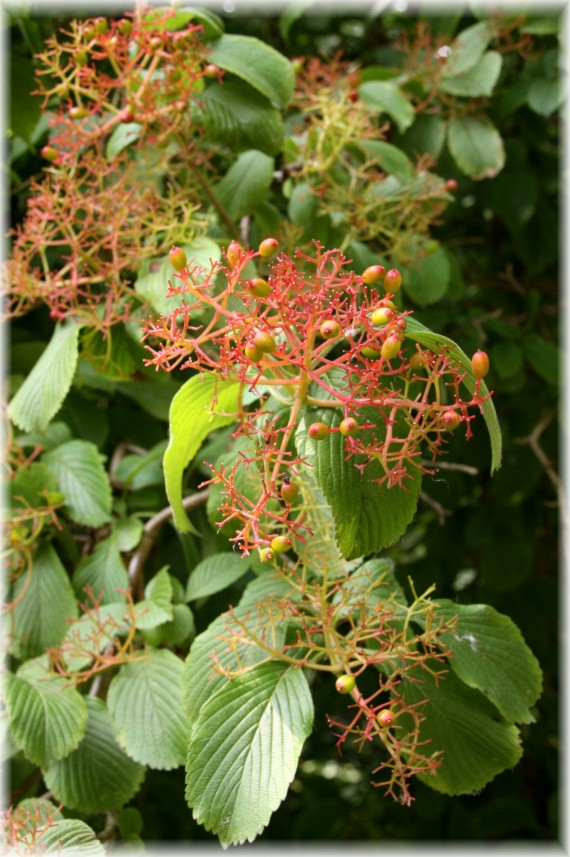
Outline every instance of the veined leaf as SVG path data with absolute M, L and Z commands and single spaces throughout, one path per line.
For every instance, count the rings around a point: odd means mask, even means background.
M 503 167 L 505 163 L 505 154 L 503 141 L 497 129 L 486 116 L 465 115 L 451 117 L 447 132 L 447 138 L 449 150 L 458 167 L 467 175 L 477 180 L 494 177 Z
M 61 643 L 61 654 L 67 670 L 71 673 L 81 670 L 90 665 L 96 656 L 121 633 L 125 632 L 129 625 L 126 606 L 121 603 L 111 603 L 96 608 L 81 617 L 70 625 Z
M 502 55 L 495 51 L 487 51 L 475 65 L 462 73 L 452 76 L 442 77 L 439 90 L 453 95 L 463 97 L 478 97 L 491 95 L 499 77 L 502 65 Z
M 171 652 L 166 650 L 148 649 L 146 659 L 122 665 L 118 673 L 111 681 L 107 701 L 114 732 L 118 742 L 131 759 L 155 769 L 169 770 L 184 764 L 189 734 L 187 722 L 182 708 L 181 694 L 183 662 Z
M 69 319 L 56 326 L 51 339 L 41 356 L 8 406 L 8 414 L 13 423 L 24 431 L 43 431 L 60 408 L 71 386 L 77 363 L 80 326 Z
M 463 382 L 469 392 L 473 393 L 476 381 L 471 364 L 471 360 L 459 347 L 454 341 L 444 336 L 432 332 L 412 316 L 408 316 L 406 320 L 405 337 L 415 341 L 437 353 L 445 349 L 451 358 L 458 363 L 466 375 Z M 492 457 L 491 464 L 491 473 L 501 466 L 502 452 L 502 436 L 495 408 L 492 399 L 488 398 L 482 405 L 483 416 L 489 433 Z M 485 383 L 481 380 L 479 389 L 482 395 L 487 395 L 488 389 Z
M 214 186 L 214 191 L 232 219 L 237 220 L 243 216 L 251 213 L 260 202 L 264 201 L 272 182 L 275 163 L 273 158 L 258 150 L 253 149 L 241 153 L 233 163 L 223 179 Z
M 301 670 L 293 669 L 281 663 L 272 662 L 263 664 L 225 684 L 203 707 L 192 731 L 186 770 L 186 798 L 196 820 L 218 835 L 222 845 L 237 844 L 253 840 L 267 824 L 272 814 L 283 800 L 295 773 L 302 745 L 312 729 L 313 705 L 306 678 Z
M 136 627 L 140 629 L 151 629 L 172 619 L 173 615 L 172 599 L 173 595 L 172 583 L 167 568 L 163 568 L 151 579 L 145 588 L 145 598 L 135 605 Z
M 104 857 L 106 852 L 101 842 L 97 839 L 93 830 L 85 823 L 77 819 L 66 819 L 51 801 L 41 798 L 33 798 L 21 801 L 13 811 L 13 820 L 24 825 L 19 830 L 22 845 L 30 848 L 29 854 L 50 854 L 55 853 L 72 857 Z
M 492 20 L 486 20 L 473 25 L 463 30 L 452 43 L 450 53 L 443 66 L 442 75 L 443 79 L 457 76 L 472 68 L 482 57 L 494 35 L 496 26 Z
M 129 590 L 129 580 L 127 570 L 122 560 L 114 533 L 97 544 L 92 554 L 82 559 L 77 566 L 72 577 L 73 585 L 79 597 L 85 598 L 85 586 L 90 586 L 95 598 L 100 599 L 99 603 L 104 604 L 115 602 L 124 602 L 127 598 L 122 590 Z
M 248 558 L 231 552 L 223 552 L 209 556 L 197 565 L 189 577 L 186 592 L 186 600 L 190 601 L 207 596 L 224 589 L 244 575 L 250 565 Z
M 340 551 L 335 537 L 336 527 L 333 514 L 318 483 L 309 469 L 304 469 L 296 478 L 296 483 L 300 490 L 303 511 L 306 515 L 305 523 L 312 532 L 303 543 L 299 538 L 295 542 L 295 551 L 308 567 L 315 570 L 320 575 L 325 568 L 328 581 L 343 576 L 347 569 L 347 563 Z
M 238 82 L 228 81 L 221 84 L 215 84 L 208 86 L 201 99 L 205 115 L 205 121 L 208 138 L 236 150 L 256 148 L 269 155 L 275 155 L 279 150 L 283 137 L 283 125 L 281 114 L 269 102 L 266 98 L 248 85 Z
M 240 386 L 238 382 L 228 382 L 221 380 L 212 374 L 202 376 L 196 375 L 189 379 L 173 398 L 170 411 L 170 441 L 164 456 L 164 465 L 166 492 L 173 511 L 173 516 L 176 527 L 183 532 L 194 531 L 182 504 L 182 480 L 185 469 L 192 460 L 206 436 L 214 429 L 230 424 L 236 420 Z
M 93 443 L 80 440 L 71 440 L 44 454 L 42 461 L 51 471 L 55 477 L 61 491 L 65 494 L 68 513 L 74 522 L 91 527 L 99 527 L 110 520 L 112 498 L 110 482 L 102 463 L 102 457 Z
M 88 697 L 86 701 L 88 716 L 86 732 L 79 746 L 64 758 L 52 764 L 44 773 L 44 781 L 55 797 L 69 808 L 90 814 L 107 812 L 117 810 L 131 799 L 138 790 L 144 777 L 145 769 L 127 756 L 118 745 L 114 736 L 106 704 L 101 699 Z
M 293 95 L 295 76 L 293 65 L 289 60 L 273 48 L 256 38 L 242 35 L 225 34 L 213 43 L 210 58 L 211 62 L 239 77 L 265 96 L 280 109 L 286 107 Z
M 381 81 L 366 81 L 359 86 L 359 94 L 363 102 L 374 109 L 389 116 L 393 119 L 402 134 L 414 123 L 415 115 L 413 105 L 399 87 L 392 83 Z

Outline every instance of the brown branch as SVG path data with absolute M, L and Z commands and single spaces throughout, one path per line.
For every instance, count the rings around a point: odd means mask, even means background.
M 567 503 L 561 479 L 540 445 L 540 437 L 555 415 L 555 411 L 550 411 L 542 417 L 527 437 L 514 439 L 514 443 L 529 445 L 541 464 L 555 491 L 557 496 L 562 525 L 565 529 L 568 521 Z

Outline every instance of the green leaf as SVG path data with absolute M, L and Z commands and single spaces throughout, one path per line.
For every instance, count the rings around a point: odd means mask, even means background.
M 233 220 L 238 220 L 243 216 L 252 212 L 256 205 L 264 201 L 272 182 L 275 164 L 273 158 L 258 150 L 249 150 L 239 155 L 221 181 L 214 186 L 214 190 L 219 200 Z
M 182 480 L 185 468 L 190 464 L 203 441 L 212 430 L 230 424 L 236 420 L 240 387 L 240 383 L 224 381 L 213 374 L 195 375 L 187 381 L 174 397 L 170 411 L 170 441 L 164 456 L 164 465 L 166 492 L 173 511 L 173 516 L 176 527 L 183 532 L 195 531 L 188 518 L 182 504 Z
M 523 353 L 521 348 L 517 343 L 505 342 L 500 342 L 491 347 L 490 357 L 493 368 L 499 377 L 506 380 L 519 374 L 523 368 Z
M 414 123 L 415 115 L 413 105 L 406 96 L 398 87 L 391 83 L 379 81 L 366 81 L 359 86 L 359 94 L 364 104 L 380 112 L 388 115 L 393 119 L 402 134 Z
M 405 183 L 411 180 L 413 176 L 414 170 L 411 162 L 401 149 L 389 143 L 383 141 L 371 140 L 362 140 L 358 142 L 359 147 L 364 150 L 369 157 L 377 159 L 378 163 L 385 172 L 396 177 L 401 183 Z
M 265 97 L 246 84 L 228 81 L 221 84 L 211 84 L 205 91 L 201 99 L 204 112 L 207 137 L 213 141 L 224 145 L 236 150 L 256 148 L 269 155 L 275 155 L 280 149 L 283 139 L 283 125 L 281 114 L 269 102 Z
M 435 160 L 439 157 L 445 143 L 446 124 L 443 118 L 438 115 L 420 114 L 402 137 L 400 144 L 403 150 L 414 157 L 428 152 Z
M 222 35 L 224 31 L 224 24 L 222 19 L 211 10 L 207 9 L 190 6 L 183 6 L 185 7 L 173 9 L 173 14 L 165 18 L 163 9 L 149 12 L 145 17 L 145 21 L 152 22 L 155 27 L 158 22 L 165 30 L 177 30 L 187 25 L 189 21 L 194 21 L 202 27 L 205 39 L 216 38 Z
M 491 96 L 500 74 L 502 65 L 502 57 L 498 52 L 488 51 L 479 59 L 477 63 L 465 71 L 456 75 L 441 77 L 440 90 L 449 94 L 462 97 L 472 97 Z
M 13 423 L 24 431 L 43 431 L 60 408 L 71 386 L 78 357 L 78 343 L 81 326 L 70 320 L 66 320 L 56 326 L 51 339 L 38 361 L 13 398 L 8 407 L 8 414 Z
M 438 353 L 444 348 L 451 358 L 458 363 L 466 375 L 463 383 L 471 394 L 474 390 L 476 381 L 470 359 L 453 340 L 432 332 L 412 316 L 408 316 L 406 320 L 405 336 Z M 482 405 L 483 416 L 489 433 L 492 454 L 491 473 L 501 466 L 502 450 L 502 435 L 493 401 L 490 397 Z M 480 392 L 484 397 L 489 392 L 485 382 L 480 381 Z
M 47 656 L 34 661 L 25 662 L 9 684 L 6 701 L 10 714 L 12 735 L 16 743 L 30 761 L 43 768 L 63 757 L 76 748 L 83 736 L 87 720 L 87 711 L 84 697 L 63 677 L 50 672 Z
M 319 199 L 307 182 L 299 182 L 292 191 L 288 206 L 288 216 L 293 223 L 303 228 L 302 241 L 308 241 L 314 239 L 326 245 L 331 231 L 331 221 L 328 215 L 319 213 L 320 207 Z
M 135 611 L 136 627 L 140 629 L 150 629 L 171 620 L 173 616 L 172 600 L 173 596 L 172 584 L 167 569 L 163 568 L 151 579 L 145 588 L 145 598 L 135 605 Z
M 94 596 L 102 605 L 114 602 L 125 602 L 126 595 L 118 590 L 129 590 L 129 580 L 127 570 L 122 560 L 117 544 L 117 541 L 114 534 L 99 542 L 91 554 L 80 561 L 73 574 L 72 581 L 78 597 L 85 598 L 85 587 L 90 586 Z
M 561 351 L 557 345 L 546 340 L 536 332 L 531 332 L 523 338 L 522 343 L 525 358 L 536 373 L 542 378 L 554 386 L 559 385 L 560 370 L 562 358 Z
M 331 509 L 310 469 L 304 468 L 297 476 L 295 480 L 300 492 L 301 500 L 299 505 L 305 516 L 305 523 L 312 533 L 303 541 L 296 539 L 294 546 L 297 554 L 309 568 L 315 569 L 318 573 L 322 573 L 321 569 L 326 568 L 328 580 L 345 576 L 347 568 L 347 564 L 340 552 L 336 539 L 336 530 L 334 517 Z
M 528 18 L 520 29 L 521 33 L 527 33 L 537 35 L 554 35 L 560 32 L 562 22 L 559 16 L 555 15 L 548 17 L 544 16 L 533 18 Z
M 138 140 L 143 129 L 143 125 L 136 122 L 127 122 L 116 125 L 107 141 L 105 153 L 107 159 L 112 160 L 122 151 L 130 145 Z
M 389 610 L 398 615 L 402 608 L 407 609 L 407 603 L 404 593 L 395 576 L 393 561 L 387 558 L 373 558 L 361 564 L 341 583 L 331 602 L 338 606 L 334 614 L 335 622 L 355 615 L 364 609 L 368 617 L 378 607 Z
M 421 714 L 425 718 L 420 725 L 419 742 L 429 741 L 423 751 L 430 754 L 443 750 L 443 762 L 434 774 L 420 774 L 418 778 L 435 790 L 450 795 L 469 794 L 482 788 L 498 774 L 514 766 L 522 754 L 518 729 L 499 720 L 497 710 L 479 691 L 469 688 L 451 671 L 438 683 L 427 670 L 419 670 L 404 679 L 400 687 L 408 705 L 421 705 Z M 398 720 L 403 729 L 406 725 L 407 716 L 403 715 Z
M 511 619 L 487 605 L 462 605 L 446 599 L 440 599 L 435 602 L 434 620 L 441 618 L 448 621 L 455 617 L 459 618 L 452 631 L 444 633 L 437 640 L 451 651 L 450 665 L 456 675 L 468 686 L 481 691 L 499 710 L 502 716 L 509 722 L 533 723 L 534 719 L 529 709 L 538 700 L 542 688 L 541 671 L 538 662 L 526 644 L 519 629 Z
M 80 440 L 73 440 L 59 446 L 43 455 L 42 461 L 51 471 L 55 477 L 59 487 L 66 497 L 66 510 L 74 522 L 91 527 L 99 527 L 111 520 L 112 494 L 108 476 L 102 464 L 103 458 L 93 443 Z
M 78 610 L 70 580 L 57 554 L 51 544 L 43 544 L 38 547 L 32 561 L 31 571 L 19 578 L 14 587 L 13 599 L 16 603 L 10 614 L 12 639 L 11 653 L 19 659 L 27 659 L 41 655 L 48 647 L 56 645 L 62 641 L 68 628 L 68 619 L 78 616 Z
M 50 827 L 40 833 L 34 841 L 34 848 L 41 848 L 41 853 L 63 855 L 69 857 L 103 857 L 107 853 L 103 845 L 97 837 L 93 829 L 84 822 L 78 819 L 63 819 L 53 823 Z
M 143 636 L 151 645 L 158 646 L 164 643 L 173 648 L 185 646 L 187 647 L 190 641 L 195 637 L 196 633 L 195 623 L 193 613 L 187 605 L 175 603 L 172 607 L 172 619 L 155 626 L 148 630 L 143 630 Z
M 491 21 L 482 21 L 463 30 L 451 44 L 451 51 L 443 66 L 442 75 L 442 81 L 464 73 L 477 64 L 485 52 L 495 33 L 495 24 Z
M 314 469 L 314 475 L 332 509 L 336 524 L 336 534 L 339 547 L 345 558 L 353 558 L 379 551 L 393 543 L 403 534 L 415 514 L 422 476 L 416 468 L 408 467 L 410 478 L 405 481 L 406 490 L 397 486 L 388 489 L 385 480 L 381 485 L 374 481 L 385 475 L 379 461 L 373 461 L 361 471 L 356 465 L 365 460 L 359 454 L 347 460 L 343 435 L 339 432 L 332 433 L 325 440 L 315 441 L 307 435 L 307 425 L 317 420 L 336 429 L 343 418 L 334 408 L 312 409 L 299 423 L 295 438 L 298 452 Z M 359 420 L 373 425 L 376 438 L 384 436 L 387 427 L 379 409 L 368 407 L 359 410 Z
M 110 684 L 107 702 L 115 736 L 119 744 L 134 761 L 158 770 L 170 770 L 184 764 L 189 736 L 188 725 L 181 705 L 181 691 L 183 667 L 183 662 L 170 651 L 147 649 L 145 659 L 123 665 Z
M 223 552 L 209 556 L 196 566 L 189 578 L 186 590 L 186 600 L 190 601 L 205 597 L 224 589 L 244 575 L 250 565 L 249 559 L 232 552 Z
M 124 633 L 130 625 L 127 615 L 127 609 L 123 603 L 111 603 L 93 609 L 71 624 L 61 643 L 60 653 L 67 670 L 72 673 L 79 671 L 90 665 L 96 656 L 102 652 L 120 633 Z
M 86 732 L 79 746 L 63 759 L 53 763 L 44 773 L 45 784 L 53 793 L 57 800 L 65 804 L 67 808 L 90 814 L 111 812 L 120 808 L 136 794 L 144 778 L 145 769 L 127 756 L 119 746 L 114 737 L 106 704 L 101 699 L 89 697 L 86 701 L 88 712 Z
M 223 846 L 254 840 L 267 824 L 272 814 L 283 800 L 295 773 L 302 745 L 312 729 L 313 705 L 306 678 L 301 670 L 292 669 L 280 663 L 263 664 L 223 685 L 217 693 L 206 702 L 192 731 L 186 770 L 186 797 L 195 819 L 207 829 L 217 834 Z
M 210 58 L 211 62 L 239 77 L 265 96 L 277 107 L 282 108 L 286 107 L 292 97 L 295 83 L 295 75 L 293 65 L 280 53 L 257 38 L 241 35 L 224 35 L 213 43 Z
M 137 547 L 140 542 L 143 535 L 144 529 L 142 521 L 138 518 L 133 516 L 119 520 L 114 524 L 113 535 L 117 548 L 121 553 L 130 551 Z
M 447 135 L 449 150 L 457 165 L 465 174 L 475 179 L 493 178 L 503 167 L 505 162 L 505 154 L 502 138 L 494 125 L 487 117 L 470 115 L 452 117 L 449 123 Z
M 564 89 L 559 78 L 554 79 L 540 78 L 531 82 L 527 96 L 526 102 L 531 109 L 536 113 L 542 116 L 549 116 L 557 110 L 564 100 Z
M 418 306 L 425 307 L 438 301 L 447 291 L 450 279 L 451 269 L 447 251 L 439 244 L 433 251 L 419 257 L 414 263 L 414 267 L 409 269 L 403 283 L 406 293 Z

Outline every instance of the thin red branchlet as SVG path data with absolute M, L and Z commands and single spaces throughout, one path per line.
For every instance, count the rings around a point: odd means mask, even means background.
M 127 320 L 141 301 L 131 286 L 143 259 L 156 257 L 156 247 L 189 241 L 202 228 L 196 220 L 198 179 L 192 170 L 205 169 L 208 155 L 196 145 L 201 133 L 193 105 L 197 100 L 208 57 L 194 25 L 172 32 L 164 24 L 173 11 L 159 10 L 152 20 L 140 12 L 121 20 L 109 20 L 105 29 L 92 20 L 71 23 L 68 30 L 49 40 L 46 51 L 37 56 L 39 91 L 50 117 L 50 140 L 43 179 L 31 183 L 26 217 L 13 236 L 13 250 L 7 268 L 7 314 L 15 317 L 44 302 L 55 321 L 70 317 L 104 332 L 116 322 Z
M 146 363 L 168 371 L 179 368 L 211 373 L 222 382 L 238 382 L 253 404 L 239 406 L 236 435 L 246 435 L 252 442 L 248 451 L 237 456 L 232 466 L 214 467 L 212 482 L 222 485 L 221 525 L 233 519 L 241 524 L 234 539 L 244 553 L 265 547 L 281 532 L 303 539 L 304 518 L 288 505 L 272 506 L 270 501 L 279 500 L 281 479 L 292 476 L 304 463 L 291 449 L 291 441 L 302 418 L 308 426 L 333 410 L 358 422 L 358 430 L 344 438 L 345 454 L 362 470 L 373 461 L 380 462 L 383 471 L 379 481 L 405 490 L 413 469 L 426 470 L 420 459 L 427 453 L 434 459 L 443 452 L 450 432 L 441 415 L 453 410 L 471 436 L 472 409 L 480 409 L 484 399 L 478 383 L 472 396 L 462 397 L 461 384 L 466 374 L 443 348 L 437 352 L 422 350 L 406 337 L 407 318 L 411 312 L 394 308 L 386 324 L 375 325 L 371 317 L 380 306 L 396 307 L 383 288 L 366 287 L 339 250 L 325 250 L 315 241 L 312 255 L 297 250 L 293 259 L 280 253 L 270 265 L 266 278 L 272 292 L 265 297 L 254 297 L 244 269 L 260 256 L 257 251 L 233 247 L 231 263 L 227 258 L 205 270 L 189 263 L 183 271 L 174 274 L 167 294 L 181 298 L 179 306 L 167 316 L 145 321 L 143 339 L 151 356 Z M 259 471 L 261 484 L 256 497 L 239 490 L 238 472 L 250 468 Z M 271 350 L 255 349 L 253 359 L 249 347 L 260 336 L 269 337 L 274 344 Z M 341 334 L 332 340 L 321 336 L 322 324 L 333 321 Z M 382 357 L 383 344 L 390 338 L 401 343 L 394 357 Z M 288 407 L 288 414 L 270 409 L 272 399 Z M 372 408 L 376 418 L 374 424 L 365 418 Z
M 63 817 L 59 814 L 64 804 L 49 806 L 44 800 L 40 805 L 35 798 L 30 798 L 25 806 L 9 807 L 0 817 L 0 840 L 6 849 L 5 853 L 20 855 L 46 853 L 40 841 L 43 834 L 52 827 L 57 820 Z

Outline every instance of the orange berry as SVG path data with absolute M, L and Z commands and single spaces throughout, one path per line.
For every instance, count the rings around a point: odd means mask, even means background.
M 241 245 L 236 241 L 232 241 L 228 246 L 226 253 L 227 258 L 231 265 L 235 265 L 239 258 L 241 254 L 242 250 Z
M 476 378 L 480 379 L 486 376 L 490 367 L 490 363 L 488 355 L 480 349 L 471 358 L 472 367 Z
M 402 282 L 402 276 L 399 270 L 395 269 L 390 269 L 386 274 L 384 278 L 384 288 L 387 293 L 392 294 L 398 291 L 401 286 Z
M 384 266 L 380 265 L 373 265 L 365 269 L 362 276 L 363 282 L 367 285 L 372 285 L 378 283 L 382 279 L 385 274 L 386 270 Z
M 174 245 L 169 252 L 169 260 L 174 269 L 178 272 L 181 272 L 186 266 L 187 262 L 187 258 L 185 252 L 180 248 Z

